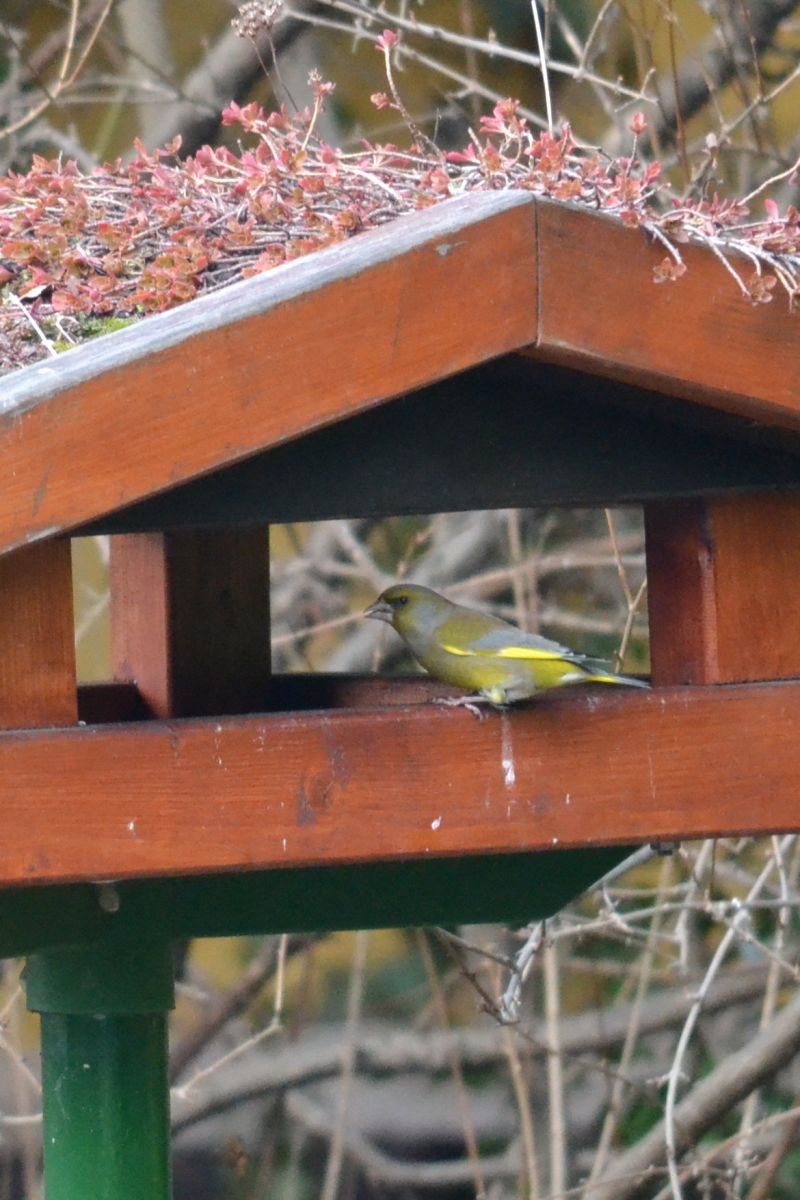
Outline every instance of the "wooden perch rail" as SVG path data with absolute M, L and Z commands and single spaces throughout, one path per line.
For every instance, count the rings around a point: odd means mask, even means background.
M 4 834 L 0 848 L 0 884 L 12 884 L 356 862 L 630 843 L 645 840 L 800 829 L 800 759 L 800 684 L 789 682 L 644 692 L 587 688 L 545 697 L 530 706 L 480 721 L 462 711 L 422 706 L 266 715 L 0 734 L 0 777 L 3 781 Z

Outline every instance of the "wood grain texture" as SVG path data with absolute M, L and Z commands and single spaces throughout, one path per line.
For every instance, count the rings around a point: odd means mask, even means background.
M 116 681 L 135 683 L 149 711 L 157 717 L 239 713 L 265 708 L 270 668 L 268 531 L 250 528 L 158 534 L 122 535 L 112 538 L 110 571 L 113 670 Z
M 57 365 L 33 366 L 4 382 L 0 411 L 0 461 L 16 464 L 0 495 L 0 550 L 40 538 L 169 487 L 535 340 L 534 213 L 531 198 L 507 192 L 447 203 L 247 281 L 60 356 Z
M 606 374 L 749 417 L 765 424 L 800 430 L 800 379 L 796 367 L 800 323 L 778 292 L 773 303 L 755 306 L 744 299 L 734 281 L 713 254 L 693 245 L 679 247 L 689 270 L 676 283 L 654 284 L 653 268 L 664 259 L 666 251 L 640 230 L 633 230 L 612 219 L 549 201 L 537 204 L 540 325 L 535 355 L 600 374 Z M 744 279 L 753 274 L 752 265 L 740 258 L 734 262 Z
M 509 507 L 611 505 L 637 503 L 652 499 L 751 491 L 761 488 L 800 488 L 800 436 L 782 434 L 789 448 L 759 444 L 751 422 L 628 385 L 513 354 L 455 376 L 182 485 L 113 513 L 80 532 L 107 533 L 316 520 Z
M 54 540 L 40 546 L 30 547 L 0 560 L 0 728 L 71 724 L 77 720 L 77 706 L 70 547 L 67 540 Z
M 657 686 L 677 684 L 710 684 L 718 682 L 718 670 L 715 585 L 711 536 L 707 521 L 707 501 L 693 500 L 653 503 L 645 506 L 645 523 L 651 670 L 653 681 Z
M 716 620 L 720 676 L 721 682 L 800 678 L 800 496 L 793 493 L 784 495 L 759 495 L 737 498 L 722 498 L 709 502 L 714 553 L 717 606 Z
M 0 777 L 3 781 L 4 834 L 0 847 L 0 884 L 346 863 L 611 844 L 800 829 L 799 793 L 800 683 L 647 691 L 585 690 L 545 698 L 529 707 L 478 721 L 470 713 L 427 706 L 143 724 L 0 734 Z
M 651 504 L 645 508 L 652 673 L 655 684 L 719 683 L 800 677 L 800 603 L 796 586 L 800 577 L 800 496 L 768 494 Z

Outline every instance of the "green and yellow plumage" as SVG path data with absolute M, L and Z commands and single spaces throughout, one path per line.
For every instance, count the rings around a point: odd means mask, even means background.
M 545 638 L 524 632 L 502 620 L 453 603 L 430 589 L 411 584 L 398 584 L 386 589 L 366 611 L 367 616 L 386 621 L 398 632 L 419 664 L 432 675 L 443 682 L 471 691 L 483 700 L 496 705 L 503 705 L 526 699 L 545 689 L 575 683 L 602 683 L 646 687 L 643 682 L 609 671 L 599 663 Z

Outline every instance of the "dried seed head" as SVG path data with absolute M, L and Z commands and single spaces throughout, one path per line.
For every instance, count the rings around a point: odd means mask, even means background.
M 237 35 L 252 41 L 256 40 L 261 33 L 269 33 L 280 14 L 283 7 L 283 0 L 248 0 L 248 2 L 240 5 L 237 16 L 233 18 L 232 25 Z

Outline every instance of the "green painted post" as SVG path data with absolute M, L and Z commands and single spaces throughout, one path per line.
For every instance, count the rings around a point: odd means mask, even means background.
M 30 956 L 26 972 L 29 1008 L 41 1013 L 42 1068 L 44 1119 L 45 1200 L 169 1200 L 171 1193 L 167 1067 L 167 1013 L 173 1003 L 173 978 L 170 946 L 166 943 L 116 943 L 81 947 L 67 947 Z

